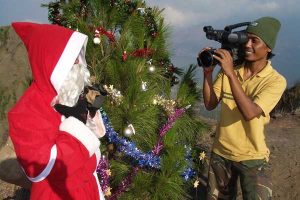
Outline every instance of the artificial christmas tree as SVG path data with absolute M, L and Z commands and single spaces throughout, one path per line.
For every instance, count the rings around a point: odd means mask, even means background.
M 199 152 L 195 147 L 197 143 L 197 138 L 203 125 L 193 118 L 192 106 L 200 95 L 197 90 L 193 74 L 196 66 L 191 65 L 185 74 L 171 63 L 167 41 L 169 34 L 160 9 L 148 7 L 145 2 L 138 0 L 76 0 L 68 1 L 52 2 L 46 5 L 49 9 L 49 21 L 84 33 L 89 36 L 86 55 L 89 69 L 94 77 L 93 82 L 103 86 L 108 95 L 101 110 L 106 130 L 106 136 L 101 139 L 101 151 L 103 156 L 98 166 L 98 174 L 102 188 L 107 199 L 186 199 L 191 198 L 190 191 L 196 178 L 197 165 Z M 176 96 L 172 90 L 175 85 L 178 89 Z

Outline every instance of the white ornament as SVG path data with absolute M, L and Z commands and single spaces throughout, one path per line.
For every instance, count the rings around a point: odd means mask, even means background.
M 134 133 L 135 135 L 135 130 L 132 124 L 130 124 L 125 128 L 123 133 L 125 137 L 131 137 Z
M 94 44 L 100 44 L 101 41 L 99 37 L 95 37 L 93 40 Z
M 142 91 L 147 91 L 148 90 L 147 86 L 147 82 L 142 81 L 141 88 Z
M 148 67 L 149 72 L 154 72 L 155 70 L 155 66 L 151 65 Z
M 148 66 L 149 65 L 152 65 L 152 59 L 151 59 L 147 61 Z
M 145 13 L 145 8 L 137 8 L 137 9 L 141 15 L 144 15 Z

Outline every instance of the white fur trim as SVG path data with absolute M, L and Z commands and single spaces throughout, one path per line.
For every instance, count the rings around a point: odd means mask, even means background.
M 71 69 L 77 57 L 79 56 L 82 63 L 85 64 L 85 50 L 88 38 L 87 36 L 81 33 L 77 32 L 73 32 L 66 46 L 53 71 L 50 79 L 52 84 L 57 92 L 58 92 L 63 82 L 67 76 L 67 75 Z
M 98 177 L 96 172 L 96 170 L 93 174 L 96 180 L 97 185 L 99 193 L 99 196 L 100 200 L 105 200 L 105 198 L 102 190 L 100 185 Z
M 102 115 L 98 109 L 97 112 L 99 112 L 100 119 L 101 125 L 104 131 L 104 135 L 106 133 L 106 129 L 103 121 Z
M 96 164 L 97 166 L 99 162 L 101 157 L 101 152 L 99 148 L 98 151 L 95 152 L 96 160 Z
M 97 151 L 99 150 L 100 142 L 96 136 L 94 134 L 87 126 L 77 119 L 73 117 L 68 117 L 68 118 L 64 120 L 61 124 L 59 128 L 59 130 L 64 131 L 70 134 L 76 138 L 85 146 L 89 153 L 90 157 Z
M 50 173 L 54 165 L 57 155 L 57 149 L 56 145 L 53 145 L 51 149 L 50 157 L 47 165 L 43 171 L 37 176 L 33 178 L 29 177 L 26 175 L 29 180 L 33 182 L 39 182 L 45 179 Z

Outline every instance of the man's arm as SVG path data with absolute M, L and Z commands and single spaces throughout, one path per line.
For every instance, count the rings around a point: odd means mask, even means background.
M 247 96 L 244 91 L 234 71 L 233 65 L 233 61 L 232 57 L 228 51 L 223 49 L 218 49 L 216 52 L 217 55 L 213 55 L 215 59 L 219 61 L 220 65 L 223 70 L 224 74 L 228 77 L 232 93 L 238 108 L 246 121 L 248 121 L 262 114 L 262 109 Z
M 205 108 L 208 110 L 212 110 L 216 108 L 219 102 L 217 97 L 214 91 L 213 86 L 213 80 L 212 76 L 213 72 L 213 67 L 206 67 L 204 68 L 203 69 L 204 78 L 203 83 L 203 95 Z
M 246 121 L 248 121 L 262 114 L 262 109 L 247 96 L 242 88 L 241 84 L 240 83 L 237 78 L 236 74 L 234 72 L 228 75 L 227 74 L 229 81 L 230 85 L 233 96 L 238 107 L 238 108 Z

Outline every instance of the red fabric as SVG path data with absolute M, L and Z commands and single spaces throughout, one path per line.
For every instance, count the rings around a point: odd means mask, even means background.
M 53 168 L 47 178 L 32 185 L 31 196 L 32 200 L 39 199 L 48 200 L 64 199 L 99 200 L 99 193 L 95 177 L 93 176 L 96 166 L 96 156 L 89 157 L 89 153 L 83 144 L 69 133 L 59 131 L 59 126 L 61 122 L 61 115 L 54 110 L 50 105 L 51 101 L 57 94 L 50 81 L 50 76 L 68 41 L 74 31 L 55 25 L 44 25 L 20 22 L 11 24 L 17 33 L 23 41 L 27 49 L 33 76 L 33 82 L 18 102 L 8 113 L 9 129 L 10 136 L 13 142 L 17 156 L 28 177 L 35 177 L 41 173 L 44 169 L 49 161 L 50 151 L 54 144 L 57 148 L 57 157 Z

